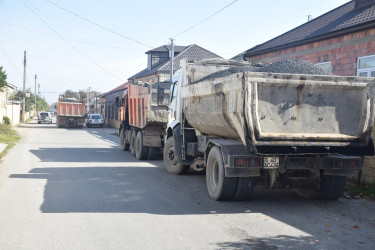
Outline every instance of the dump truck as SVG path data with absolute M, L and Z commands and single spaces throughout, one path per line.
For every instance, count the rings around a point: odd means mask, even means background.
M 85 102 L 83 101 L 78 100 L 74 99 L 66 99 L 60 98 L 58 99 L 57 108 L 57 113 L 56 124 L 58 128 L 83 128 L 85 112 Z
M 344 191 L 347 177 L 353 175 L 362 168 L 363 157 L 374 155 L 374 147 L 371 137 L 374 115 L 375 78 L 349 77 L 322 75 L 258 72 L 251 71 L 254 65 L 226 60 L 214 60 L 192 61 L 181 60 L 182 68 L 175 73 L 171 87 L 171 98 L 169 108 L 169 117 L 163 154 L 166 170 L 173 174 L 185 174 L 191 167 L 197 170 L 205 170 L 208 195 L 214 200 L 245 200 L 251 197 L 254 186 L 271 189 L 284 188 L 294 189 L 302 197 L 331 200 L 338 199 Z
M 168 119 L 168 107 L 170 83 L 168 82 L 160 82 L 152 84 L 140 82 L 135 83 L 137 84 L 129 84 L 123 93 L 121 101 L 122 106 L 120 115 L 121 119 L 121 124 L 119 130 L 121 150 L 125 151 L 129 151 L 139 160 L 153 159 L 164 145 L 164 140 Z

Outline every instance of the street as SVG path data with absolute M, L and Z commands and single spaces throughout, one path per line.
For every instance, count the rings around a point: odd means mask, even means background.
M 364 199 L 348 199 L 343 197 L 336 201 L 318 201 L 304 200 L 291 191 L 269 191 L 255 190 L 253 200 L 244 202 L 219 202 L 211 200 L 207 194 L 204 174 L 192 173 L 182 176 L 167 174 L 161 156 L 155 161 L 138 161 L 128 152 L 121 151 L 115 128 L 58 129 L 55 124 L 39 124 L 31 123 L 16 128 L 23 139 L 1 159 L 0 172 L 0 249 L 7 249 L 273 249 L 293 248 L 318 249 L 375 249 L 375 203 Z

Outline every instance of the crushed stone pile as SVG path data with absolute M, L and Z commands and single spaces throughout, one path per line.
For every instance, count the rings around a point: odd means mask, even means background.
M 224 77 L 234 73 L 249 72 L 261 72 L 278 73 L 297 74 L 320 75 L 331 75 L 331 73 L 309 62 L 302 60 L 294 59 L 286 60 L 270 64 L 263 66 L 248 66 L 250 67 L 237 66 L 224 70 L 213 73 L 199 80 L 199 82 L 207 80 L 211 78 L 215 78 Z

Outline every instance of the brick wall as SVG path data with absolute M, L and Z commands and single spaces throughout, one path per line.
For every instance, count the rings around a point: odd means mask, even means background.
M 375 55 L 375 28 L 344 35 L 320 41 L 305 44 L 285 49 L 275 51 L 250 57 L 250 61 L 258 61 L 271 63 L 274 62 L 287 59 L 302 59 L 314 63 L 331 62 L 332 68 L 332 73 L 336 75 L 349 76 L 355 76 L 357 73 L 357 59 L 362 56 Z M 365 157 L 361 181 L 365 183 L 375 183 L 375 157 Z M 372 137 L 375 142 L 375 126 L 373 129 Z
M 357 71 L 357 58 L 362 56 L 375 55 L 375 28 L 344 35 L 316 42 L 309 43 L 285 49 L 275 51 L 250 57 L 250 61 L 274 62 L 286 59 L 302 59 L 314 63 L 331 62 L 332 66 L 333 74 L 337 75 L 350 76 L 356 75 Z

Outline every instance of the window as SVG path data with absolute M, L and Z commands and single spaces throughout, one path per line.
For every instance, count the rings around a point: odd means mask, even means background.
M 357 69 L 357 76 L 371 77 L 375 77 L 375 55 L 370 56 L 360 57 L 358 58 Z
M 332 73 L 332 67 L 331 62 L 325 62 L 321 63 L 318 63 L 314 65 L 330 73 Z

